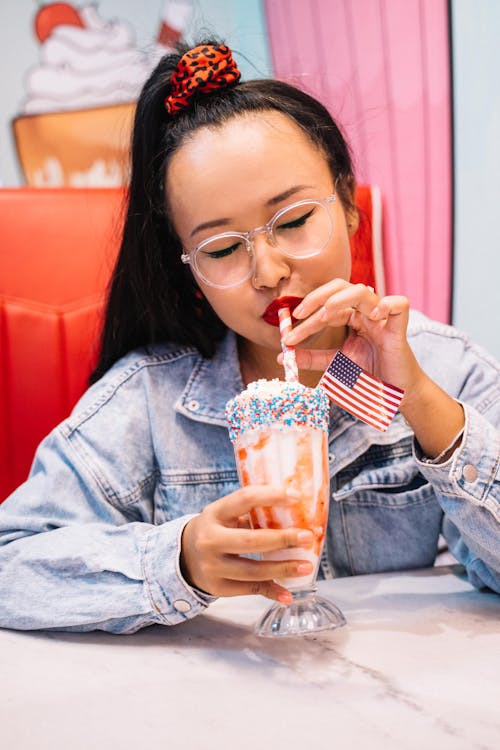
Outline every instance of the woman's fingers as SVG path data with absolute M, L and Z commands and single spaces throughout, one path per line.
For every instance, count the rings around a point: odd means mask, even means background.
M 314 535 L 312 531 L 293 527 L 285 529 L 252 529 L 248 530 L 220 527 L 217 535 L 212 537 L 211 541 L 207 543 L 207 547 L 222 550 L 227 554 L 248 554 L 268 552 L 284 549 L 302 547 L 306 549 L 312 547 L 314 540 Z
M 230 556 L 226 555 L 221 561 L 218 572 L 221 578 L 239 581 L 265 581 L 275 579 L 281 579 L 297 577 L 313 573 L 313 566 L 311 562 L 305 559 L 294 559 L 279 561 L 267 561 L 263 560 L 259 561 L 236 556 Z
M 319 287 L 307 295 L 295 309 L 293 314 L 296 319 L 304 319 L 311 315 L 323 306 L 325 301 L 332 295 L 350 285 L 343 279 L 337 278 Z
M 309 317 L 296 325 L 285 338 L 285 344 L 292 346 L 298 345 L 310 336 L 320 331 L 327 326 L 338 326 L 347 325 L 359 332 L 363 330 L 370 336 L 370 323 L 383 323 L 384 329 L 388 334 L 397 334 L 406 331 L 409 314 L 409 302 L 406 297 L 393 295 L 380 298 L 371 287 L 361 284 L 350 284 L 336 280 L 310 294 L 298 308 L 300 314 L 294 311 L 295 317 L 301 318 L 309 312 Z M 304 356 L 301 361 L 297 358 L 298 366 L 304 369 L 320 369 L 326 357 L 322 354 L 314 360 L 314 364 Z
M 233 523 L 240 517 L 244 515 L 254 508 L 265 506 L 292 506 L 297 500 L 299 495 L 290 488 L 268 484 L 264 485 L 253 485 L 242 488 L 216 501 L 210 505 L 210 511 L 218 521 L 224 524 L 229 522 Z
M 380 300 L 379 296 L 374 292 L 373 288 L 362 284 L 354 284 L 331 296 L 325 301 L 324 306 L 326 312 L 325 319 L 330 315 L 334 316 L 338 310 L 353 309 L 358 311 L 368 316 Z
M 406 331 L 406 325 L 408 321 L 409 313 L 409 302 L 407 298 L 403 296 L 392 295 L 381 298 L 378 303 L 371 312 L 368 317 L 373 321 L 387 320 L 387 326 L 390 330 L 395 327 L 399 328 L 403 322 Z M 401 316 L 402 320 L 396 320 L 397 316 Z
M 289 346 L 296 346 L 311 336 L 322 330 L 328 325 L 339 327 L 347 325 L 353 311 L 352 307 L 337 310 L 334 312 L 327 312 L 324 306 L 311 315 L 304 321 L 298 324 L 285 336 L 284 343 Z
M 230 580 L 224 580 L 220 582 L 218 596 L 260 595 L 273 600 L 288 604 L 292 602 L 293 598 L 291 592 L 273 580 L 261 581 L 245 582 Z
M 236 523 L 237 528 L 244 529 L 250 529 L 252 528 L 248 514 L 244 514 L 244 515 L 239 516 Z
M 217 574 L 216 595 L 225 596 L 233 596 L 249 594 L 259 595 L 286 603 L 292 602 L 292 595 L 284 586 L 280 585 L 277 581 L 289 578 L 298 578 L 309 575 L 313 572 L 313 564 L 307 560 L 258 561 L 237 557 L 226 556 L 217 567 Z
M 295 354 L 297 365 L 300 370 L 310 370 L 323 372 L 329 365 L 332 359 L 338 350 L 336 349 L 321 350 L 305 349 L 296 349 Z M 283 355 L 281 352 L 277 358 L 279 363 L 283 365 Z
M 353 311 L 361 313 L 367 317 L 377 305 L 380 299 L 371 287 L 361 284 L 353 284 L 340 280 L 335 280 L 310 294 L 294 312 L 294 316 L 300 319 L 309 311 L 309 317 L 295 327 L 285 338 L 285 344 L 294 346 L 323 329 L 326 325 L 335 326 L 342 326 L 349 323 L 353 315 Z

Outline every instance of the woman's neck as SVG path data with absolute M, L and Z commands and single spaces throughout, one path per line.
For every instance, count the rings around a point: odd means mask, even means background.
M 238 336 L 238 350 L 240 369 L 244 385 L 261 378 L 270 379 L 283 377 L 283 367 L 276 360 L 277 353 L 267 348 L 261 347 Z

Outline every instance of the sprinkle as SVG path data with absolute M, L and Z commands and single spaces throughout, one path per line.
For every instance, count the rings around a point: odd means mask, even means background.
M 249 384 L 246 390 L 226 403 L 226 416 L 228 423 L 230 438 L 234 443 L 242 432 L 266 426 L 309 426 L 328 432 L 329 400 L 322 390 L 308 388 L 299 383 L 262 379 Z

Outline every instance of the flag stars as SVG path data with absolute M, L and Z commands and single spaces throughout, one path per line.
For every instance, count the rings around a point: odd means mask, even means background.
M 341 352 L 337 352 L 327 370 L 333 377 L 335 377 L 347 387 L 352 389 L 356 383 L 363 369 Z

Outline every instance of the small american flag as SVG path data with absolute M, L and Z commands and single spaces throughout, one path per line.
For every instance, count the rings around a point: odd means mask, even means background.
M 340 351 L 335 355 L 320 381 L 318 385 L 324 391 L 331 401 L 361 420 L 381 431 L 386 431 L 404 395 L 404 391 L 386 383 L 365 371 Z

